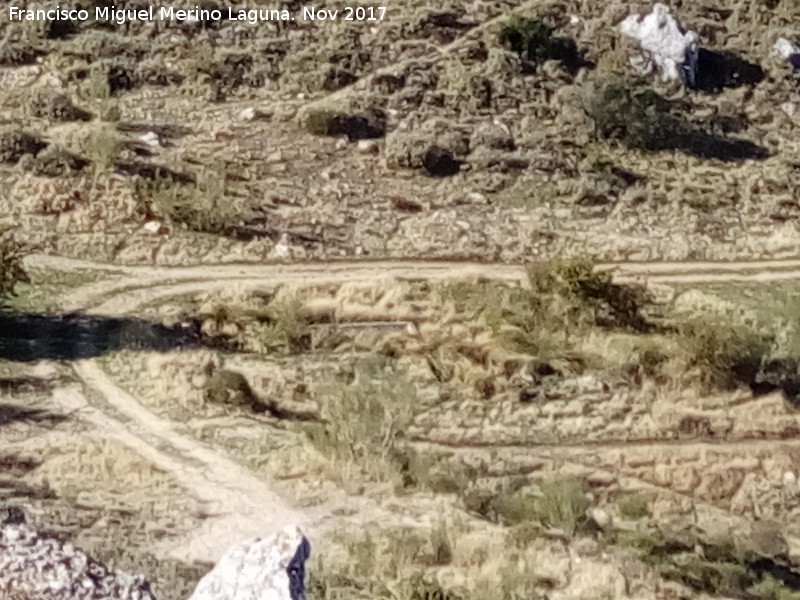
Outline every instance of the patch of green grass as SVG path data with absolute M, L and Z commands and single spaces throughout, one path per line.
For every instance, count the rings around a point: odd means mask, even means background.
M 109 274 L 105 271 L 98 271 L 82 269 L 75 269 L 68 271 L 64 271 L 48 269 L 28 269 L 27 274 L 28 281 L 19 281 L 15 296 L 7 298 L 7 305 L 12 309 L 23 312 L 28 311 L 45 311 L 58 309 L 58 297 L 62 294 L 71 290 L 100 280 Z
M 149 206 L 151 210 L 177 225 L 193 231 L 222 235 L 229 235 L 235 232 L 241 221 L 241 209 L 238 202 L 227 194 L 227 174 L 206 168 L 194 182 L 181 182 L 168 178 L 162 178 L 151 181 L 143 180 L 137 184 L 137 193 L 142 203 Z
M 272 353 L 295 354 L 309 349 L 311 345 L 311 334 L 308 319 L 303 312 L 303 302 L 293 297 L 274 301 L 266 308 L 266 313 L 259 323 L 253 325 L 252 333 L 255 343 L 261 352 Z
M 516 524 L 528 521 L 538 523 L 544 527 L 558 529 L 570 537 L 588 530 L 590 522 L 587 512 L 591 504 L 586 494 L 587 490 L 584 482 L 572 479 L 563 479 L 543 483 L 538 493 L 519 491 L 509 495 L 498 497 L 494 502 L 499 519 L 508 524 Z
M 639 494 L 632 493 L 625 495 L 617 501 L 617 506 L 622 517 L 627 519 L 636 520 L 642 519 L 650 515 L 650 510 L 647 500 Z
M 29 276 L 23 265 L 23 259 L 24 255 L 22 247 L 16 240 L 12 233 L 6 232 L 0 236 L 0 299 L 15 295 L 18 285 L 30 282 Z
M 358 362 L 349 377 L 319 382 L 316 392 L 324 425 L 307 430 L 313 446 L 337 466 L 356 470 L 367 480 L 400 482 L 402 469 L 397 459 L 400 439 L 419 404 L 414 386 L 388 359 L 375 356 Z
M 678 325 L 677 332 L 678 340 L 688 367 L 697 370 L 703 385 L 707 388 L 730 388 L 739 385 L 753 383 L 764 359 L 770 350 L 769 341 L 763 336 L 745 326 L 724 322 L 720 319 L 691 319 Z
M 793 600 L 800 597 L 800 591 L 777 579 L 770 572 L 770 564 L 761 557 L 747 552 L 732 538 L 707 539 L 691 536 L 680 540 L 672 539 L 658 530 L 651 529 L 619 533 L 616 542 L 622 546 L 633 549 L 640 559 L 657 570 L 661 576 L 681 582 L 699 591 L 719 596 L 751 597 L 766 600 Z

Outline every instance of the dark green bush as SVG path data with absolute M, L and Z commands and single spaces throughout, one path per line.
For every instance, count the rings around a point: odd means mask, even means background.
M 30 65 L 35 64 L 40 57 L 47 53 L 36 47 L 29 44 L 19 43 L 6 43 L 0 47 L 0 66 L 5 67 L 10 67 Z
M 722 322 L 697 319 L 693 319 L 680 324 L 677 329 L 680 343 L 688 367 L 698 369 L 703 384 L 709 387 L 731 388 L 740 385 L 752 385 L 761 369 L 762 363 L 769 351 L 769 343 L 763 336 L 745 327 Z
M 21 245 L 7 232 L 0 235 L 0 298 L 14 295 L 16 287 L 19 283 L 31 283 L 24 268 L 23 261 L 23 251 Z
M 305 127 L 310 133 L 320 136 L 333 136 L 346 135 L 350 141 L 380 138 L 385 136 L 387 127 L 387 118 L 385 113 L 378 109 L 370 109 L 357 113 L 349 113 L 324 109 L 310 111 L 306 118 Z
M 680 113 L 680 107 L 664 98 L 648 87 L 639 83 L 617 79 L 613 79 L 599 84 L 587 101 L 585 107 L 587 113 L 594 121 L 597 133 L 601 138 L 618 140 L 630 148 L 648 151 L 679 151 L 702 158 L 711 158 L 728 161 L 766 158 L 769 154 L 764 148 L 747 140 L 731 138 L 713 133 L 713 123 L 692 122 Z
M 39 137 L 20 130 L 13 130 L 0 133 L 0 163 L 15 164 L 25 155 L 30 155 L 35 156 L 41 151 L 49 145 Z
M 557 60 L 570 70 L 574 70 L 581 65 L 581 58 L 575 41 L 570 38 L 552 35 L 556 29 L 540 19 L 515 18 L 502 28 L 499 37 L 500 44 L 515 52 L 525 61 L 534 65 L 540 64 L 548 60 Z
M 614 283 L 610 273 L 597 271 L 592 260 L 576 259 L 552 263 L 542 263 L 530 265 L 528 269 L 529 282 L 535 295 L 543 296 L 554 295 L 560 296 L 573 304 L 572 313 L 580 313 L 581 317 L 602 326 L 627 328 L 643 331 L 651 328 L 641 312 L 649 300 L 643 289 Z
M 652 151 L 677 148 L 686 135 L 688 123 L 672 114 L 671 104 L 653 90 L 645 86 L 621 80 L 613 80 L 600 85 L 587 104 L 587 112 L 594 121 L 598 132 L 604 138 L 617 139 L 633 148 Z
M 81 121 L 89 121 L 92 117 L 91 113 L 77 107 L 66 94 L 56 94 L 41 92 L 34 95 L 30 104 L 32 116 L 60 122 Z
M 495 499 L 494 503 L 498 517 L 505 523 L 514 524 L 530 521 L 538 523 L 544 527 L 561 529 L 568 537 L 588 530 L 590 522 L 587 512 L 591 504 L 586 495 L 587 487 L 582 480 L 564 479 L 544 483 L 538 494 L 518 491 L 509 495 L 502 495 Z

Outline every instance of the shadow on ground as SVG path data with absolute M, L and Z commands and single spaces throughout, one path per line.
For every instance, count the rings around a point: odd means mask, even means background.
M 47 359 L 52 360 L 75 360 L 96 357 L 111 352 L 124 349 L 158 351 L 163 352 L 179 348 L 193 348 L 215 346 L 217 341 L 201 334 L 197 325 L 192 324 L 169 327 L 134 318 L 116 318 L 78 314 L 20 314 L 8 312 L 0 314 L 0 359 L 21 362 L 28 362 Z
M 45 410 L 24 408 L 20 406 L 12 404 L 0 403 L 0 428 L 16 422 L 27 422 L 47 425 L 51 426 L 68 420 L 66 416 L 53 413 Z

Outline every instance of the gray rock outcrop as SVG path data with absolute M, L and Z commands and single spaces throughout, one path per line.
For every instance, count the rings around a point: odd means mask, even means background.
M 305 562 L 310 554 L 310 545 L 297 526 L 288 526 L 276 535 L 264 539 L 258 538 L 240 543 L 230 549 L 217 564 L 199 583 L 190 600 L 305 600 Z
M 68 543 L 63 543 L 41 534 L 17 518 L 5 518 L 0 526 L 0 598 L 7 600 L 156 600 L 148 583 L 142 578 L 112 570 Z

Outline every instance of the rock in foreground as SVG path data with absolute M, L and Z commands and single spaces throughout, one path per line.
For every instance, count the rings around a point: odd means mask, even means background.
M 63 544 L 38 532 L 19 520 L 6 519 L 0 529 L 0 598 L 7 600 L 156 600 L 148 582 L 141 578 L 113 571 L 68 543 Z
M 289 526 L 276 535 L 263 539 L 248 540 L 231 548 L 199 583 L 190 600 L 305 600 L 305 563 L 310 553 L 310 544 L 296 526 Z

